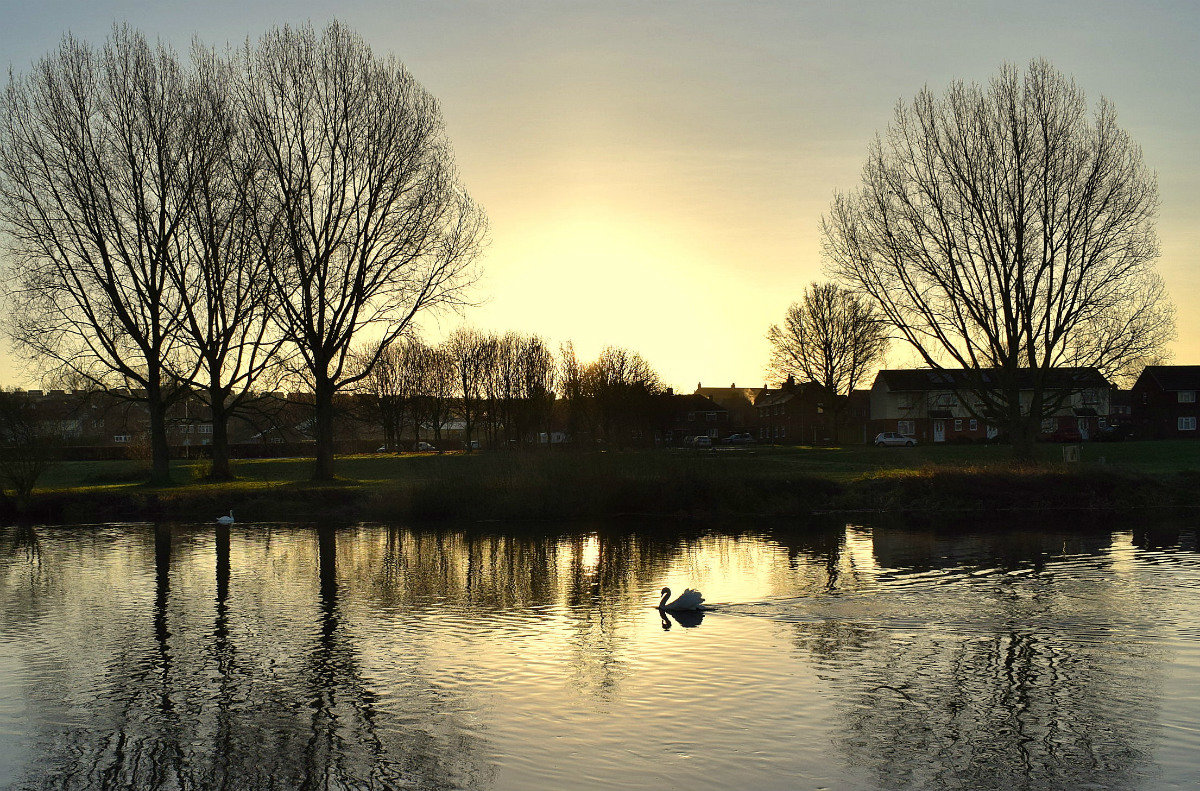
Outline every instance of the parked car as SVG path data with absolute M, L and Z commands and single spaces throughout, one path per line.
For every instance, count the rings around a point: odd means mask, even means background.
M 437 450 L 437 448 L 431 444 L 425 441 L 418 441 L 415 446 L 415 452 L 433 452 Z
M 693 438 L 692 446 L 698 448 L 711 448 L 713 443 L 711 437 L 700 435 Z
M 755 444 L 756 441 L 752 434 L 748 433 L 741 433 L 739 434 L 733 434 L 727 437 L 723 440 L 724 444 L 733 445 L 744 445 Z
M 1097 441 L 1108 442 L 1123 441 L 1127 439 L 1132 439 L 1134 435 L 1133 427 L 1129 425 L 1117 424 L 1119 425 L 1110 425 L 1105 428 L 1099 429 L 1096 436 Z
M 878 447 L 897 446 L 914 446 L 918 443 L 914 437 L 894 432 L 880 432 L 874 439 L 873 444 Z

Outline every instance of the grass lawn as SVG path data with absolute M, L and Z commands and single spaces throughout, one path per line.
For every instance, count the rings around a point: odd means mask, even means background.
M 1006 445 L 922 445 L 911 448 L 856 445 L 839 447 L 764 447 L 689 451 L 638 451 L 595 454 L 552 453 L 504 454 L 374 454 L 338 457 L 335 470 L 343 480 L 373 488 L 446 477 L 514 475 L 523 472 L 537 473 L 542 467 L 583 466 L 600 473 L 610 467 L 624 475 L 652 474 L 660 470 L 701 469 L 707 474 L 785 478 L 800 474 L 844 482 L 871 475 L 920 470 L 1009 469 L 1011 452 Z M 1041 444 L 1036 447 L 1039 461 L 1050 468 L 1104 467 L 1144 474 L 1163 474 L 1200 469 L 1200 442 L 1177 440 L 1085 444 L 1082 465 L 1063 465 L 1063 445 Z M 114 488 L 142 485 L 145 466 L 135 461 L 106 461 L 102 462 L 62 462 L 51 468 L 40 482 L 39 489 Z M 220 487 L 256 489 L 268 484 L 303 484 L 311 473 L 313 461 L 307 458 L 237 460 L 233 462 L 237 481 Z M 172 464 L 176 488 L 204 488 L 201 461 L 176 460 Z

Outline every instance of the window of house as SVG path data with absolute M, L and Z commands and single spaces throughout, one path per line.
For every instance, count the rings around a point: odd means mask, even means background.
M 688 415 L 688 420 L 691 421 L 695 421 L 695 417 L 696 413 L 694 412 L 689 412 Z
M 1107 428 L 1107 422 L 1105 417 L 1101 416 L 1098 419 L 1098 427 L 1102 429 Z
M 953 393 L 942 393 L 937 395 L 935 403 L 939 407 L 952 407 L 956 405 L 957 399 Z
M 126 434 L 119 435 L 113 435 L 113 443 L 128 443 L 130 440 L 130 435 Z
M 706 412 L 706 420 L 710 422 L 716 421 L 717 417 L 717 412 Z
M 897 432 L 901 434 L 915 434 L 915 421 L 905 420 L 897 421 Z
M 1177 426 L 1179 431 L 1196 431 L 1197 420 L 1195 416 L 1190 417 L 1179 417 L 1177 420 Z
M 978 423 L 977 419 L 969 419 L 969 427 L 970 431 L 978 431 Z
M 1196 399 L 1196 391 L 1179 391 L 1177 395 L 1178 403 L 1195 403 Z
M 199 425 L 198 429 L 199 433 L 206 434 L 212 434 L 213 428 L 211 424 Z
M 954 424 L 954 430 L 957 432 L 962 431 L 963 427 L 963 419 L 955 419 Z
M 1097 390 L 1093 388 L 1083 390 L 1082 395 L 1082 402 L 1085 404 L 1095 404 L 1099 403 L 1099 395 Z

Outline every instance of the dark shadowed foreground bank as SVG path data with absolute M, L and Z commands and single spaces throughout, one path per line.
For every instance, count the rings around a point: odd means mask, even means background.
M 326 517 L 350 520 L 424 522 L 457 521 L 597 519 L 651 517 L 686 521 L 750 517 L 802 517 L 831 512 L 874 512 L 927 514 L 1073 510 L 1109 513 L 1194 507 L 1200 473 L 1190 470 L 1149 472 L 1113 465 L 1050 465 L 1018 469 L 1004 464 L 928 464 L 912 467 L 838 468 L 795 463 L 796 456 L 638 453 L 612 454 L 502 454 L 394 459 L 361 459 L 344 464 L 356 478 L 318 486 L 288 479 L 288 470 L 302 460 L 244 463 L 240 480 L 223 484 L 186 483 L 165 487 L 150 487 L 122 480 L 112 470 L 94 471 L 78 485 L 36 492 L 19 514 L 10 507 L 9 516 L 44 522 L 83 522 L 159 519 L 208 521 L 233 509 L 238 520 L 302 520 Z

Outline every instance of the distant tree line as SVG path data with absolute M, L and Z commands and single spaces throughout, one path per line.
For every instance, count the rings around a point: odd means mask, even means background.
M 334 397 L 371 375 L 379 358 L 428 310 L 461 304 L 487 229 L 484 215 L 458 182 L 437 103 L 395 58 L 376 56 L 361 39 L 336 22 L 320 33 L 310 26 L 277 28 L 236 51 L 222 53 L 195 44 L 188 61 L 129 27 L 117 27 L 99 49 L 69 35 L 27 74 L 12 76 L 0 104 L 0 215 L 11 255 L 5 276 L 9 298 L 8 332 L 49 377 L 78 386 L 128 389 L 144 401 L 149 415 L 153 482 L 169 480 L 166 416 L 170 404 L 189 393 L 204 398 L 213 412 L 213 476 L 228 477 L 227 420 L 253 393 L 288 381 L 313 392 L 317 480 L 332 477 Z M 367 332 L 379 342 L 366 352 L 354 344 Z
M 577 447 L 637 445 L 650 439 L 670 408 L 660 376 L 639 353 L 615 347 L 605 348 L 593 362 L 580 362 L 571 343 L 565 344 L 556 354 L 541 337 L 513 332 L 501 334 L 462 327 L 434 346 L 411 334 L 383 346 L 373 345 L 358 351 L 361 368 L 372 366 L 357 388 L 369 396 L 389 449 L 398 449 L 406 433 L 414 442 L 423 434 L 437 447 L 443 447 L 443 430 L 452 421 L 460 425 L 463 445 L 469 451 L 476 442 L 492 447 L 513 447 L 552 442 L 556 427 Z

